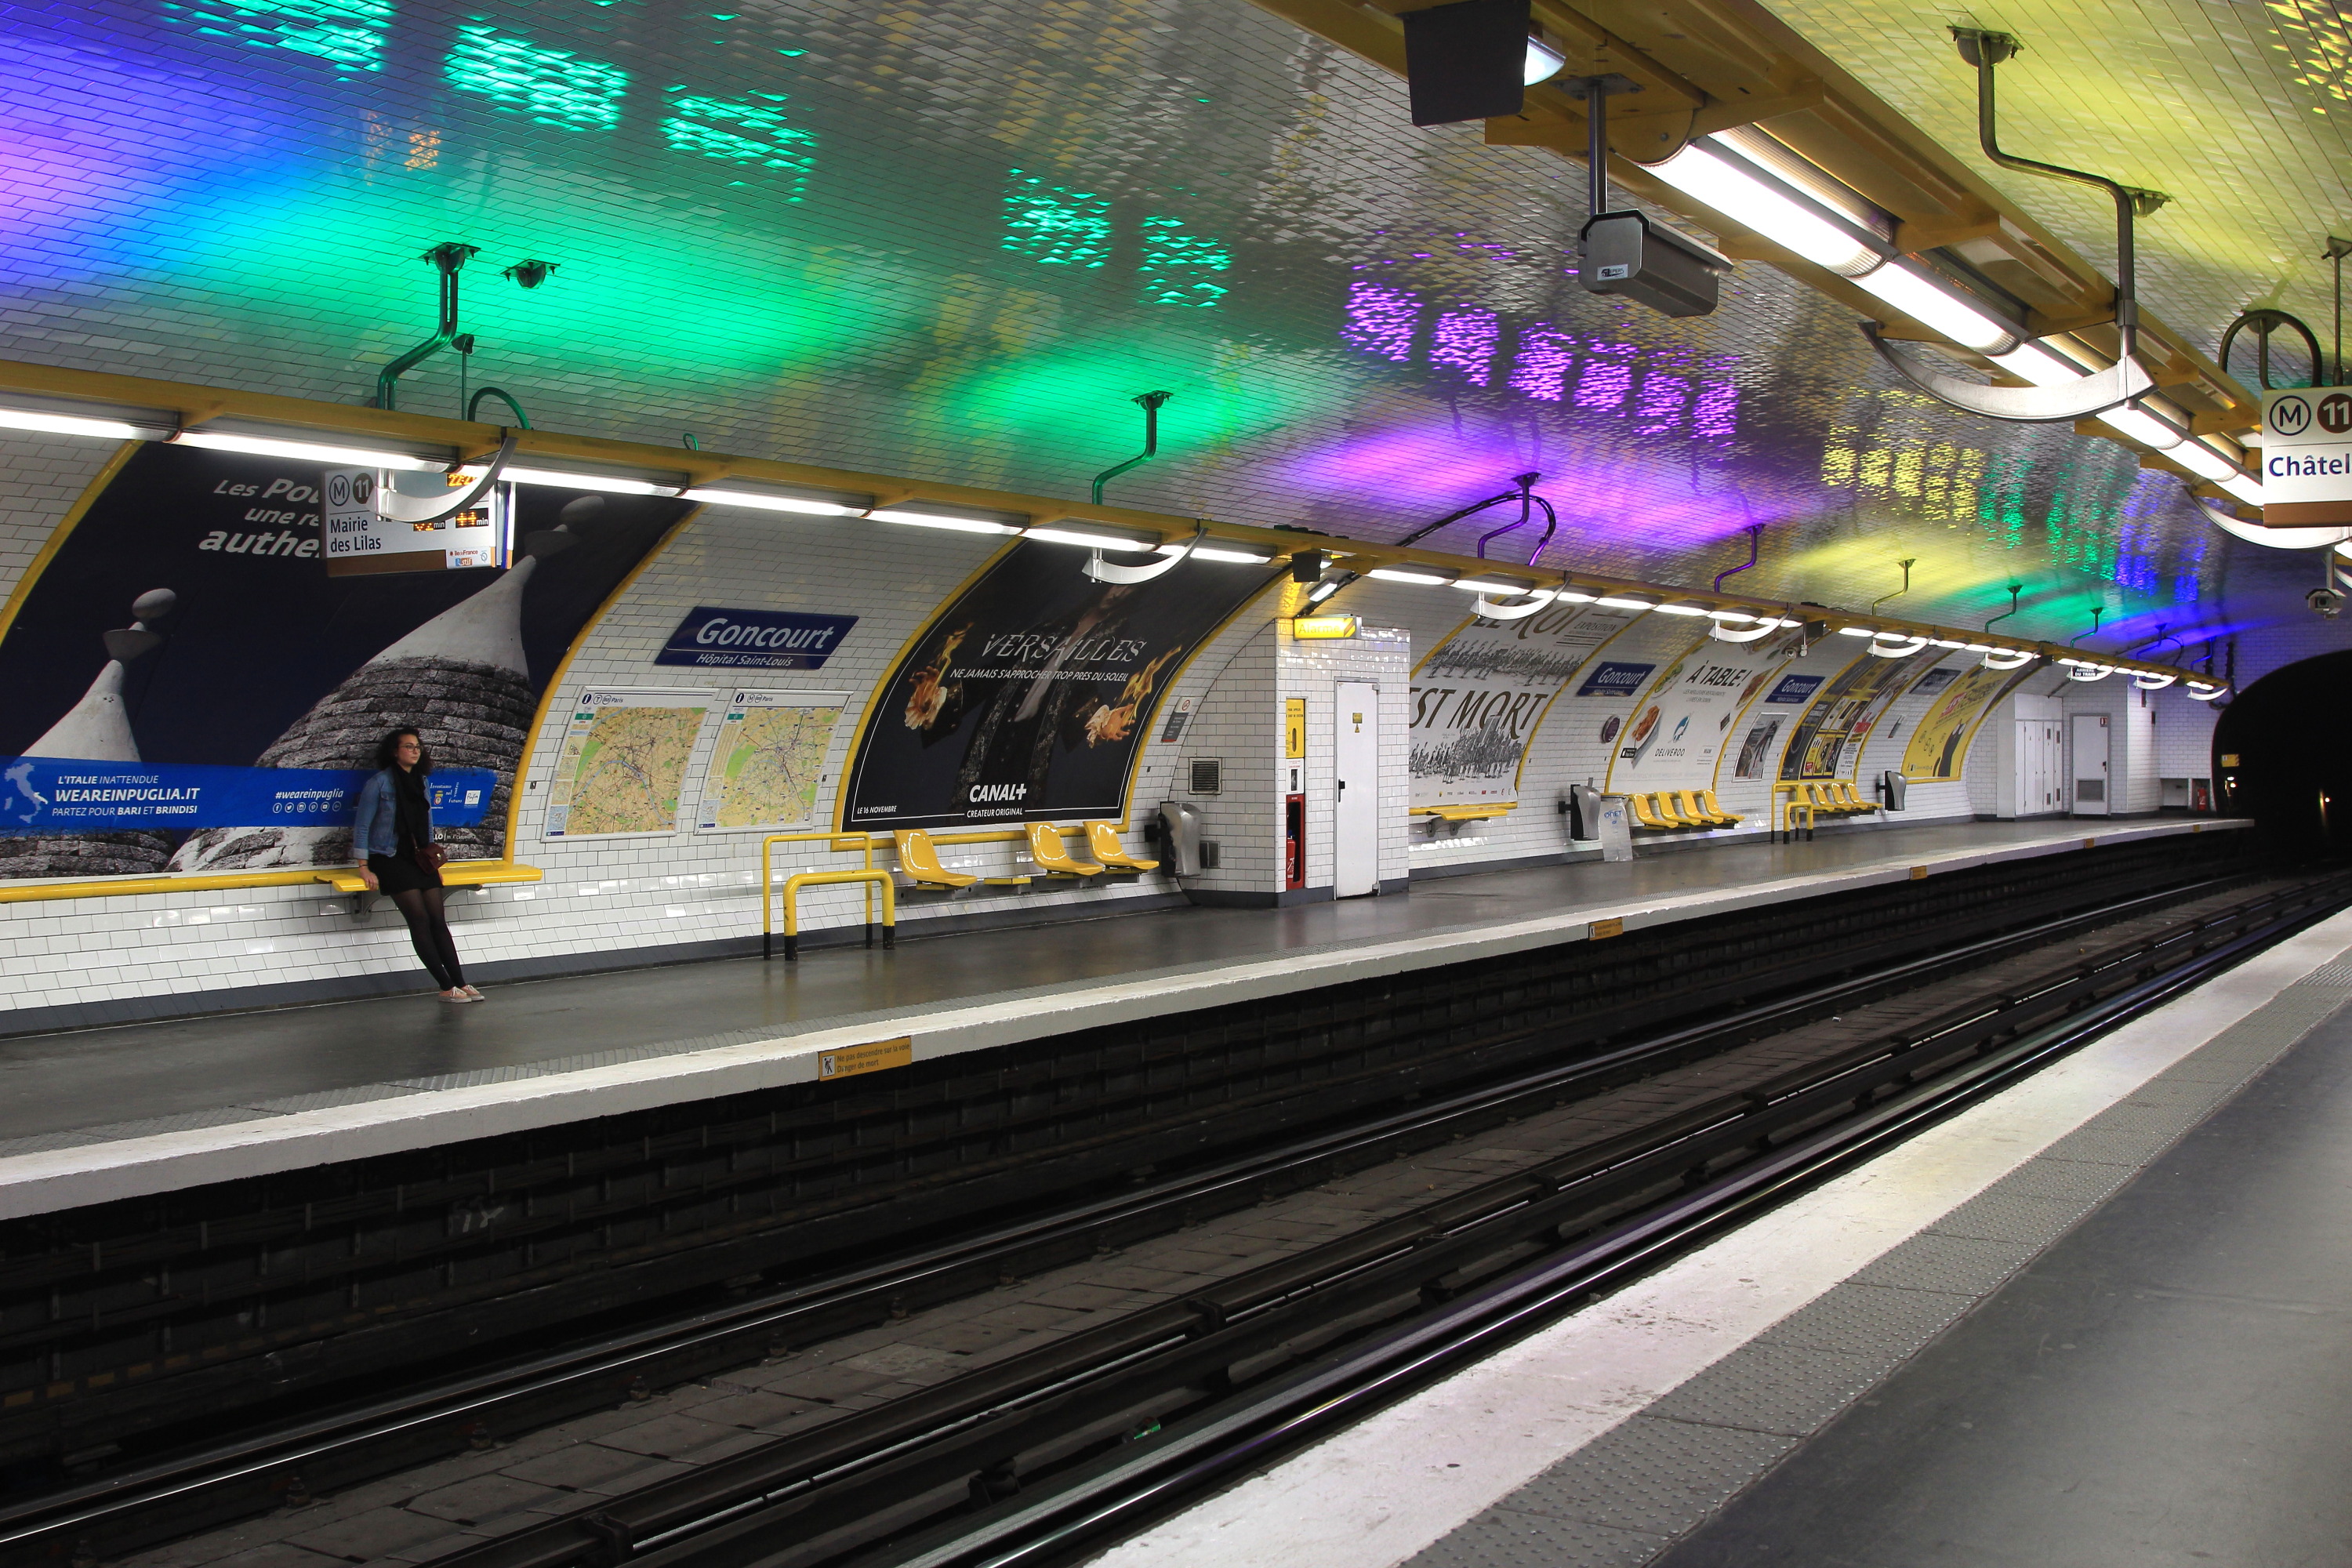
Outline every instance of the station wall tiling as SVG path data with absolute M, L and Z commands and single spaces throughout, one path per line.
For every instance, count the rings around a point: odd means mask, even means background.
M 268 0 L 97 0 L 9 12 L 0 40 L 2 356 L 352 403 L 431 322 L 426 246 L 457 239 L 484 247 L 462 276 L 471 382 L 508 387 L 549 427 L 1069 496 L 1139 444 L 1134 394 L 1168 387 L 1161 457 L 1118 481 L 1112 499 L 1166 510 L 1391 539 L 1538 470 L 1564 522 L 1543 564 L 1696 584 L 1745 558 L 1746 523 L 1767 524 L 1760 564 L 1733 583 L 1768 597 L 1858 606 L 1895 588 L 1898 559 L 1917 561 L 1906 614 L 1973 626 L 2028 591 L 2009 631 L 2065 641 L 2107 610 L 2098 647 L 2236 635 L 2243 679 L 2342 640 L 2299 610 L 2309 562 L 2233 544 L 2121 449 L 2071 434 L 1965 422 L 1887 383 L 1843 310 L 1758 264 L 1742 264 L 1714 318 L 1674 323 L 1582 294 L 1563 261 L 1581 213 L 1580 172 L 1541 153 L 1480 146 L 1475 129 L 1411 130 L 1399 84 L 1238 0 L 1105 0 L 1045 7 L 959 0 L 902 15 L 833 2 L 716 15 L 668 0 L 491 5 L 385 0 L 336 15 Z M 985 542 L 913 530 L 706 510 L 580 647 L 564 684 L 684 685 L 648 656 L 697 603 L 856 609 L 860 632 L 806 687 L 851 691 L 827 779 L 898 645 L 991 551 Z M 8 906 L 9 1008 L 31 1008 L 411 970 L 404 933 L 299 888 Z M 561 718 L 537 736 L 514 852 L 548 877 L 475 901 L 464 940 L 475 961 L 686 947 L 757 931 L 756 843 L 743 835 L 551 842 L 541 807 Z M 1197 710 L 1183 742 L 1144 746 L 1138 807 L 1176 793 L 1190 757 L 1218 754 L 1248 788 L 1213 807 L 1228 858 L 1209 886 L 1257 893 L 1277 886 L 1278 826 L 1239 816 L 1242 799 L 1271 805 L 1282 698 L 1357 672 L 1382 684 L 1383 741 L 1404 744 L 1409 699 L 1383 647 L 1289 659 L 1256 612 L 1193 661 L 1169 692 Z M 1568 784 L 1607 776 L 1606 725 L 1633 701 L 1599 695 L 1556 701 L 1528 751 L 1517 810 L 1439 841 L 1412 834 L 1402 768 L 1384 778 L 1382 872 L 1560 854 L 1570 847 L 1553 804 Z M 0 586 L 10 587 L 110 454 L 100 445 L 0 437 Z M 1427 650 L 1460 622 L 1465 595 L 1362 581 L 1339 604 Z M 908 918 L 1166 895 L 1152 880 L 909 906 Z M 1915 787 L 1911 820 L 1965 815 L 1992 798 L 1978 747 L 1963 782 Z M 1925 694 L 1897 700 L 1861 758 L 1863 778 L 1895 764 Z M 444 354 L 404 382 L 404 407 L 452 411 L 459 365 Z M 1662 664 L 1697 633 L 1647 616 L 1615 651 Z M 1722 803 L 1763 830 L 1770 779 L 1719 781 Z M 2191 750 L 2158 700 L 2150 779 Z M 1833 637 L 1790 668 L 1829 676 L 1856 656 Z M 1496 511 L 1430 541 L 1464 550 L 1510 515 Z M 1009 847 L 977 845 L 954 856 L 991 873 L 1013 868 Z M 855 894 L 814 894 L 812 925 L 847 920 Z M 499 276 L 526 257 L 557 265 L 529 292 Z M 1496 559 L 1528 559 L 1525 530 L 1496 541 Z

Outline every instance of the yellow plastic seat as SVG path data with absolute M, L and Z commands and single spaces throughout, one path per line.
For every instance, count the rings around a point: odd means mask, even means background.
M 1678 814 L 1683 817 L 1697 825 L 1711 827 L 1724 825 L 1727 820 L 1718 813 L 1709 810 L 1699 802 L 1696 792 L 1690 790 L 1675 792 L 1673 801 Z
M 1654 808 L 1655 796 L 1634 795 L 1627 797 L 1635 826 L 1656 830 L 1669 830 L 1681 825 L 1677 821 L 1664 819 Z
M 1697 801 L 1706 812 L 1725 826 L 1736 826 L 1744 821 L 1744 816 L 1726 812 L 1720 806 L 1714 791 L 1710 788 L 1697 792 Z
M 1860 813 L 1875 811 L 1877 807 L 1874 802 L 1859 797 L 1853 781 L 1838 781 L 1834 786 L 1840 804 L 1849 811 Z
M 1105 868 L 1101 865 L 1076 860 L 1068 854 L 1057 827 L 1052 823 L 1031 823 L 1026 826 L 1026 837 L 1030 858 L 1039 869 L 1051 876 L 1086 879 L 1101 875 Z
M 936 847 L 927 831 L 903 829 L 893 834 L 900 870 L 918 887 L 958 890 L 973 886 L 981 879 L 975 876 L 949 870 L 940 864 Z
M 1129 857 L 1123 850 L 1115 826 L 1108 821 L 1089 821 L 1085 824 L 1088 847 L 1096 860 L 1106 869 L 1145 873 L 1157 869 L 1160 863 L 1156 859 Z

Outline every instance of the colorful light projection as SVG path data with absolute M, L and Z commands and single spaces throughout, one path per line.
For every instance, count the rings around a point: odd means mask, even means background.
M 1681 366 L 1643 358 L 1643 350 L 1631 343 L 1583 339 L 1550 322 L 1537 321 L 1517 323 L 1506 351 L 1506 321 L 1496 313 L 1473 305 L 1438 310 L 1415 291 L 1393 284 L 1360 279 L 1351 283 L 1339 337 L 1349 348 L 1402 364 L 1415 360 L 1458 375 L 1472 387 L 1487 387 L 1501 356 L 1509 353 L 1507 389 L 1524 398 L 1629 418 L 1641 435 L 1690 435 L 1712 441 L 1727 441 L 1737 434 L 1739 394 L 1736 383 L 1719 376 L 1694 376 L 1686 354 Z M 1735 361 L 1725 357 L 1710 362 L 1706 369 L 1727 371 Z
M 1187 233 L 1181 220 L 1171 216 L 1146 216 L 1140 224 L 1144 257 L 1139 274 L 1145 302 L 1199 308 L 1215 307 L 1228 289 L 1198 275 L 1228 270 L 1234 262 L 1231 252 L 1216 238 Z
M 661 122 L 661 134 L 671 149 L 713 159 L 782 172 L 788 178 L 783 198 L 792 202 L 803 201 L 817 149 L 814 133 L 790 125 L 781 106 L 787 100 L 785 94 L 762 92 L 738 100 L 690 93 L 674 87 L 670 115 Z
M 200 35 L 222 37 L 246 47 L 281 48 L 321 59 L 341 71 L 373 72 L 382 68 L 386 35 L 394 14 L 390 0 L 203 0 L 191 4 L 167 3 L 164 8 Z
M 626 71 L 478 23 L 457 27 L 458 39 L 445 59 L 444 78 L 454 89 L 485 97 L 537 122 L 572 131 L 611 131 L 618 125 L 628 85 Z
M 1000 248 L 1043 265 L 1098 268 L 1107 263 L 1113 248 L 1109 200 L 1092 193 L 1048 184 L 1016 168 L 1010 172 L 1003 200 L 1005 234 Z

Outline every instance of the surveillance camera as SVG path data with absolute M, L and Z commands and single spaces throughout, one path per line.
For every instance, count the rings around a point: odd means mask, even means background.
M 2310 608 L 2324 617 L 2335 618 L 2343 607 L 2347 596 L 2342 593 L 2328 586 L 2312 589 L 2306 595 L 2306 603 Z

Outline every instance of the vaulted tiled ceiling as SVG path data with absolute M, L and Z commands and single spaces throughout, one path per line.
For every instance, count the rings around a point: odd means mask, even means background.
M 1581 170 L 1544 151 L 1482 145 L 1476 127 L 1412 130 L 1396 79 L 1239 0 L 956 0 L 877 8 L 844 0 L 714 8 L 668 0 L 96 0 L 73 7 L 16 7 L 0 35 L 1 355 L 351 401 L 430 322 L 426 246 L 456 238 L 485 247 L 465 279 L 476 376 L 516 391 L 542 426 L 1080 497 L 1091 474 L 1137 448 L 1136 393 L 1171 388 L 1162 458 L 1118 482 L 1112 499 L 1171 510 L 1391 538 L 1538 469 L 1566 523 L 1544 562 L 1696 584 L 1745 558 L 1747 522 L 1767 523 L 1758 592 L 1855 605 L 1889 593 L 1916 559 L 1910 614 L 1979 621 L 2025 585 L 2018 632 L 2065 640 L 2105 610 L 2108 647 L 2279 614 L 2271 600 L 2224 596 L 2284 569 L 2213 531 L 2169 478 L 2064 427 L 2021 429 L 1960 418 L 1895 385 L 1862 343 L 1854 313 L 1758 262 L 1741 265 L 1714 317 L 1677 322 L 1582 294 L 1564 266 L 1582 211 Z M 2216 326 L 2272 248 L 2291 255 L 2309 215 L 2175 257 L 2176 237 L 2263 200 L 2189 163 L 2125 167 L 2183 198 L 2150 224 L 2150 289 L 2180 327 Z M 1969 83 L 1933 18 L 1887 8 L 1790 20 L 1851 58 L 1851 68 L 1957 147 L 1966 142 Z M 2050 73 L 2088 47 L 2023 16 L 2018 102 L 2070 90 Z M 2094 204 L 2002 176 L 2003 187 L 2089 254 L 2105 244 Z M 2240 38 L 2250 76 L 2288 80 L 2254 42 L 2256 13 L 2183 5 L 2179 23 Z M 457 390 L 448 356 L 415 376 L 409 405 L 446 412 Z M 2029 123 L 2036 152 L 2107 167 L 2118 155 Z M 525 294 L 496 270 L 528 255 L 559 263 L 548 285 Z M 2180 158 L 2206 143 L 2180 113 Z M 1468 547 L 1469 525 L 1431 542 Z

